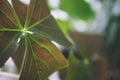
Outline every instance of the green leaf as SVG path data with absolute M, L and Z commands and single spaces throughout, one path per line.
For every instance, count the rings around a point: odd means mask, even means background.
M 28 35 L 27 39 L 26 40 L 27 44 L 25 45 L 27 45 L 26 52 L 26 56 L 22 72 L 20 79 L 21 80 L 46 80 L 49 75 L 55 71 L 65 67 L 68 65 L 67 61 L 65 59 L 62 54 L 49 40 L 44 37 L 40 35 L 32 35 L 34 36 Z M 28 67 L 29 65 L 29 69 Z
M 19 43 L 19 46 L 17 50 L 12 57 L 15 63 L 19 70 L 22 68 L 23 61 L 25 52 L 25 48 L 26 46 L 25 45 L 25 41 L 24 37 L 22 37 Z
M 67 46 L 71 46 L 71 44 L 66 38 L 63 33 L 60 29 L 55 20 L 53 17 L 54 16 L 49 16 L 48 18 L 39 24 L 35 27 L 30 30 L 39 34 L 41 34 L 52 40 L 53 40 L 63 45 Z
M 46 19 L 50 14 L 50 12 L 45 2 L 45 0 L 31 0 L 27 13 L 26 25 L 24 26 L 28 27 L 32 25 L 34 25 L 40 23 L 41 21 Z
M 18 0 L 12 0 L 12 3 L 16 12 L 19 19 L 22 25 L 26 24 L 25 23 L 26 18 L 27 14 L 28 5 L 27 5 L 23 3 Z
M 7 0 L 0 0 L 0 10 L 3 14 L 4 13 L 5 16 L 13 23 L 15 23 L 13 24 L 20 28 L 22 28 L 22 27 L 18 18 L 16 14 L 14 9 L 12 7 Z
M 19 45 L 18 41 L 19 37 L 19 34 L 15 34 L 15 32 L 3 32 L 1 36 L 0 37 L 0 67 L 3 66 L 7 59 L 14 54 L 17 49 Z M 8 34 L 9 34 L 9 35 L 8 36 Z
M 70 53 L 69 58 L 68 60 L 70 65 L 67 70 L 67 79 L 65 80 L 93 80 L 92 77 L 90 66 L 89 64 L 85 64 L 83 59 L 82 61 L 81 61 L 75 57 L 73 53 Z
M 7 28 L 7 29 L 15 29 L 16 28 L 15 25 L 7 17 L 3 12 L 1 12 L 1 10 L 0 10 L 0 17 L 1 19 L 0 19 L 0 31 L 2 31 L 2 29 L 6 29 Z M 1 9 L 1 8 L 0 8 Z
M 61 0 L 60 6 L 60 10 L 61 9 L 65 11 L 69 13 L 68 14 L 72 15 L 71 16 L 79 18 L 83 20 L 88 20 L 94 16 L 94 13 L 90 6 L 87 2 L 84 1 L 86 0 Z
M 0 67 L 4 65 L 5 61 L 10 57 L 12 57 L 14 60 L 19 69 L 21 68 L 21 73 L 20 80 L 43 80 L 47 79 L 48 76 L 55 71 L 65 67 L 68 65 L 66 60 L 62 55 L 62 54 L 54 45 L 51 41 L 46 38 L 50 38 L 51 40 L 55 40 L 62 44 L 69 45 L 71 45 L 70 44 L 67 39 L 66 39 L 61 31 L 58 26 L 54 19 L 50 14 L 50 12 L 44 0 L 30 0 L 30 4 L 26 5 L 19 0 L 12 0 L 13 5 L 9 5 L 11 4 L 7 1 L 9 0 L 0 0 L 0 44 Z M 45 34 L 49 34 L 49 36 L 47 35 L 43 35 L 43 32 Z M 61 38 L 62 41 L 61 41 L 56 38 Z M 42 32 L 42 33 L 39 33 L 39 31 Z M 57 33 L 57 34 L 54 33 L 58 32 Z
M 56 22 L 52 16 L 51 16 L 47 6 L 44 0 L 31 0 L 29 7 L 28 5 L 28 10 L 26 10 L 27 13 L 27 15 L 25 25 L 24 27 L 28 27 L 28 29 L 32 29 L 33 33 L 34 32 L 38 31 L 36 32 L 42 34 L 45 36 L 51 39 L 52 40 L 54 40 L 61 44 L 63 44 L 69 46 L 72 44 L 66 39 L 64 35 L 59 28 Z M 17 6 L 19 5 L 14 5 L 20 1 L 17 1 L 13 0 L 14 6 L 15 7 L 19 7 Z M 17 8 L 16 9 L 16 12 L 19 12 L 17 11 L 19 8 L 17 10 Z M 26 5 L 24 5 L 20 4 L 22 5 L 22 7 Z M 33 27 L 35 26 L 37 25 L 37 27 Z M 23 20 L 26 18 L 22 19 Z M 53 34 L 56 33 L 58 34 Z M 39 7 L 39 11 L 38 9 Z M 25 12 L 24 14 L 26 14 Z M 26 9 L 26 6 L 25 8 Z M 38 29 L 39 28 L 41 29 Z

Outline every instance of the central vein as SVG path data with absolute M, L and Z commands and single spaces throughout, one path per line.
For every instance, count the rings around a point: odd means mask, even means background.
M 27 33 L 32 34 L 33 34 L 33 32 L 28 30 L 25 28 L 23 28 L 22 30 L 22 34 L 24 37 Z

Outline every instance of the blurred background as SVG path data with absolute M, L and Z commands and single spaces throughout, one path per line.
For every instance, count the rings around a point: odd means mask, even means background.
M 66 48 L 64 47 L 60 48 L 63 53 L 68 60 L 70 64 L 69 68 L 63 70 L 59 72 L 60 74 L 60 80 L 120 80 L 120 57 L 119 59 L 120 53 L 120 27 L 120 0 L 47 0 L 52 14 L 55 18 L 57 21 L 59 26 L 66 36 L 67 38 L 71 40 L 74 46 L 71 48 Z
M 59 45 L 60 46 L 58 46 L 68 60 L 70 65 L 69 67 L 63 70 L 56 72 L 51 76 L 50 75 L 50 80 L 120 80 L 120 35 L 120 0 L 46 0 L 51 11 L 51 13 L 55 18 L 58 24 L 65 35 L 73 44 L 73 47 L 71 48 L 64 47 Z M 19 0 L 27 4 L 29 4 L 29 0 Z M 13 65 L 14 64 L 10 62 L 5 65 L 9 64 L 9 66 Z M 15 73 L 15 71 L 11 71 L 11 69 L 7 71 L 9 71 L 13 73 Z M 16 71 L 16 68 L 12 66 L 12 69 L 13 67 Z M 4 67 L 2 70 L 4 71 Z M 2 80 L 1 77 L 0 80 Z

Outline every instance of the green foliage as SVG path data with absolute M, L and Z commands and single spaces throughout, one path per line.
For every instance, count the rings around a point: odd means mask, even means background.
M 0 66 L 1 68 L 9 57 L 13 57 L 14 60 L 19 69 L 20 67 L 21 69 L 21 71 L 20 80 L 46 80 L 50 74 L 57 70 L 67 67 L 68 64 L 66 60 L 62 55 L 61 53 L 53 43 L 51 43 L 51 40 L 53 40 L 59 43 L 64 45 L 69 46 L 71 45 L 60 30 L 56 22 L 52 16 L 51 17 L 50 12 L 44 0 L 30 0 L 30 4 L 28 5 L 27 5 L 23 3 L 18 0 L 12 0 L 13 6 L 11 6 L 9 2 L 6 0 L 0 0 Z
M 67 80 L 93 80 L 91 76 L 92 74 L 91 73 L 90 64 L 89 63 L 85 63 L 84 59 L 83 61 L 82 61 L 76 58 L 73 53 L 71 53 L 68 60 L 69 60 L 70 66 L 68 69 L 68 70 L 67 74 L 68 72 L 67 76 Z M 87 60 L 86 58 L 85 60 Z
M 94 14 L 94 13 L 90 6 L 87 2 L 84 1 L 86 0 L 61 0 L 60 7 L 60 9 L 65 10 L 63 11 L 69 12 L 67 13 L 74 17 L 79 18 L 83 20 L 88 20 L 92 18 L 93 18 Z

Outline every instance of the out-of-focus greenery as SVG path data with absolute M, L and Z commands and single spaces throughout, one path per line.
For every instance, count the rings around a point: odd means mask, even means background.
M 78 20 L 82 20 L 88 22 L 92 21 L 93 20 L 95 16 L 95 12 L 94 11 L 90 5 L 89 3 L 84 0 L 56 0 L 59 2 L 57 7 L 53 7 L 52 3 L 51 5 L 50 2 L 51 1 L 53 0 L 47 0 L 49 8 L 51 9 L 51 13 L 53 11 L 58 11 L 58 10 L 61 11 L 65 12 L 67 14 L 68 18 L 64 20 L 62 20 L 58 18 L 56 20 L 61 29 L 66 36 L 68 37 L 68 32 L 69 30 L 73 30 L 74 28 L 74 26 L 72 22 L 73 20 L 75 23 L 75 19 L 77 22 Z M 57 16 L 62 17 L 64 16 L 58 14 L 60 13 L 58 12 Z M 56 16 L 56 15 L 52 15 L 55 16 Z M 54 0 L 53 1 L 54 3 Z M 55 4 L 56 6 L 56 3 Z
M 61 9 L 65 11 L 69 14 L 71 15 L 69 16 L 71 16 L 82 19 L 83 20 L 90 20 L 88 19 L 93 18 L 94 14 L 94 12 L 91 8 L 89 4 L 84 0 L 61 0 L 60 5 L 60 9 Z
M 73 53 L 70 53 L 69 60 L 68 58 L 70 66 L 68 69 L 67 76 L 67 80 L 93 80 L 92 77 L 90 66 L 89 60 L 86 58 L 83 60 L 82 61 L 76 58 Z
M 75 28 L 75 26 L 73 23 L 78 20 L 82 20 L 87 23 L 87 29 L 89 29 L 85 31 L 89 34 L 91 33 L 95 34 L 95 32 L 100 34 L 103 41 L 101 44 L 102 49 L 100 48 L 99 47 L 100 51 L 96 52 L 91 52 L 99 55 L 94 57 L 95 60 L 91 61 L 91 59 L 87 59 L 89 60 L 91 65 L 85 65 L 84 62 L 78 60 L 73 54 L 69 56 L 69 62 L 70 66 L 67 71 L 67 79 L 64 80 L 120 80 L 120 58 L 119 60 L 120 51 L 119 46 L 120 48 L 120 36 L 119 38 L 120 32 L 120 7 L 120 0 L 59 0 L 60 2 L 57 8 L 53 8 L 52 6 L 51 10 L 61 10 L 65 12 L 68 16 L 68 17 L 70 17 L 65 20 L 57 19 L 58 24 L 59 24 L 61 29 L 67 37 L 68 35 L 68 31 Z M 81 43 L 80 42 L 86 36 L 79 37 L 81 36 L 73 35 L 80 40 L 75 41 L 73 37 L 73 39 L 74 43 L 78 42 L 76 45 L 80 44 L 80 46 L 78 47 L 76 47 L 81 54 L 90 54 L 89 57 L 93 56 L 90 53 L 89 49 L 91 49 L 94 44 L 93 43 L 98 40 L 96 40 L 93 38 L 94 39 L 90 41 L 91 36 L 87 36 L 85 42 L 86 40 L 85 44 L 89 47 L 83 52 L 80 52 L 84 50 L 83 47 L 87 48 L 86 47 L 84 44 L 82 45 L 83 42 Z M 84 25 L 77 25 L 78 28 L 77 29 Z M 93 2 L 94 4 L 93 3 L 91 8 L 91 3 L 91 2 Z M 84 56 L 83 59 L 84 61 L 86 56 Z M 110 73 L 114 73 L 116 74 L 110 74 Z M 84 34 L 85 32 L 83 32 L 83 36 Z M 95 38 L 99 40 L 101 39 Z M 98 3 L 98 5 L 96 4 L 95 3 Z M 90 76 L 89 71 L 91 74 Z M 87 43 L 90 42 L 89 44 Z M 94 49 L 97 47 L 93 48 Z M 90 22 L 90 26 L 89 24 Z M 90 72 L 91 70 L 92 72 Z M 107 74 L 105 73 L 109 73 Z M 92 9 L 93 8 L 95 9 Z M 96 43 L 95 44 L 96 46 Z M 88 46 L 89 45 L 91 46 Z M 90 77 L 91 76 L 93 77 Z

